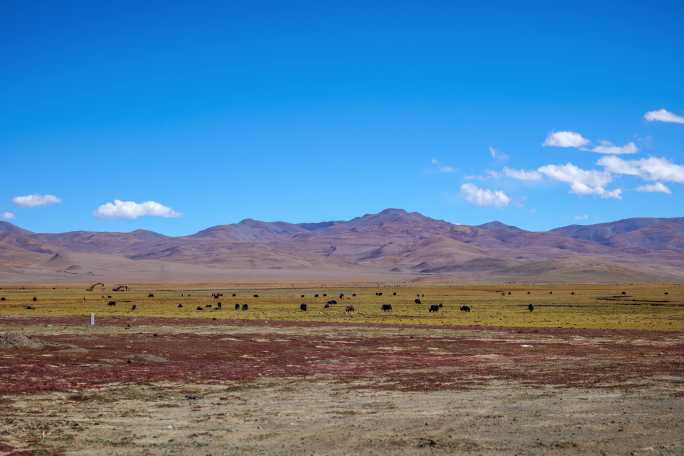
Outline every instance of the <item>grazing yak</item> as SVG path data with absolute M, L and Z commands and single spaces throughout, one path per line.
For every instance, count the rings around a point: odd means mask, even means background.
M 352 313 L 356 310 L 355 309 L 353 305 L 347 305 L 345 309 L 345 312 L 348 313 Z
M 383 294 L 383 292 L 376 292 L 376 294 L 375 292 L 376 296 L 382 296 Z
M 352 293 L 352 297 L 356 297 L 356 293 Z
M 303 303 L 301 304 L 300 305 L 300 311 L 302 311 L 306 312 L 308 308 L 307 304 Z
M 240 310 L 240 304 L 238 303 L 236 304 L 235 304 L 234 308 L 236 311 Z
M 397 296 L 397 293 L 395 292 L 393 292 L 393 296 Z
M 137 305 L 134 304 L 133 306 L 132 304 L 131 311 L 135 311 L 137 309 Z
M 37 302 L 37 297 L 34 296 L 32 299 L 33 302 Z
M 203 311 L 203 308 L 202 307 L 198 305 L 196 308 L 197 311 Z
M 253 297 L 255 298 L 259 298 L 259 295 L 258 294 L 254 294 Z
M 149 293 L 148 296 L 148 298 L 154 298 L 154 294 L 153 293 Z
M 249 307 L 248 304 L 243 304 L 242 307 L 242 311 L 248 311 Z
M 116 301 L 110 301 L 106 304 L 109 306 L 114 306 L 116 305 Z
M 392 305 L 390 304 L 382 304 L 381 306 L 381 310 L 384 312 L 388 312 L 392 311 Z
M 527 307 L 529 312 L 535 311 L 534 310 L 534 306 L 533 304 L 529 304 Z
M 460 311 L 465 312 L 470 312 L 471 310 L 470 306 L 466 305 L 462 305 L 460 308 Z
M 177 308 L 183 308 L 183 304 L 180 304 L 180 302 L 177 306 Z
M 331 300 L 327 301 L 327 304 L 332 305 L 333 305 L 337 304 L 337 301 L 335 300 Z
M 429 312 L 438 312 L 440 308 L 440 306 L 436 304 L 431 304 L 429 308 Z
M 319 297 L 319 294 L 315 294 L 314 297 L 317 298 Z
M 222 309 L 222 303 L 220 302 L 217 303 L 217 308 L 220 309 Z
M 420 304 L 422 303 L 421 299 L 417 298 L 415 300 L 414 298 L 414 303 L 416 304 Z

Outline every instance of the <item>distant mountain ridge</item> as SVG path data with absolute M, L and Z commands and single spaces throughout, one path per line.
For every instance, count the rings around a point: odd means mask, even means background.
M 188 236 L 171 237 L 145 230 L 136 230 L 128 233 L 79 231 L 49 234 L 33 233 L 6 222 L 0 222 L 0 271 L 13 280 L 52 277 L 56 280 L 75 280 L 127 273 L 122 268 L 136 269 L 143 278 L 151 264 L 163 270 L 166 264 L 212 271 L 241 271 L 242 275 L 254 270 L 255 277 L 265 271 L 280 271 L 304 277 L 310 272 L 353 273 L 363 277 L 400 275 L 403 279 L 433 277 L 473 280 L 587 280 L 675 280 L 684 279 L 684 218 L 636 218 L 592 225 L 572 225 L 543 232 L 532 232 L 498 222 L 472 226 L 455 224 L 400 209 L 387 209 L 375 214 L 368 214 L 345 221 L 310 223 L 265 222 L 249 219 L 233 224 L 213 226 Z

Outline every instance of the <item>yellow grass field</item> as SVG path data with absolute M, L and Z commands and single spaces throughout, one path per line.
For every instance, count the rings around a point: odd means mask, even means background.
M 86 286 L 0 287 L 0 316 L 66 316 L 83 315 L 85 322 L 92 311 L 98 316 L 188 317 L 245 320 L 279 320 L 436 325 L 479 325 L 483 326 L 636 329 L 684 331 L 684 286 L 671 284 L 571 285 L 540 286 L 508 285 L 462 286 L 417 286 L 383 287 L 364 285 L 315 286 L 303 285 L 262 285 L 258 287 L 191 285 L 132 285 L 128 292 L 111 292 L 111 286 L 97 287 L 91 292 L 85 290 Z M 438 313 L 428 313 L 428 305 L 440 303 L 444 305 Z M 248 311 L 234 311 L 235 303 L 250 305 Z M 392 312 L 382 312 L 380 306 L 385 303 L 392 305 Z M 460 306 L 466 304 L 473 310 L 468 313 L 459 311 Z M 309 304 L 307 313 L 299 310 L 300 302 Z M 335 299 L 337 304 L 324 309 L 325 302 Z M 344 312 L 347 305 L 353 305 L 354 313 Z M 413 301 L 419 294 L 422 304 L 416 305 Z M 217 299 L 212 298 L 211 293 L 224 293 Z M 528 303 L 535 306 L 533 313 L 528 310 Z M 218 301 L 222 303 L 222 310 L 216 310 Z M 109 301 L 117 301 L 115 306 L 107 305 Z

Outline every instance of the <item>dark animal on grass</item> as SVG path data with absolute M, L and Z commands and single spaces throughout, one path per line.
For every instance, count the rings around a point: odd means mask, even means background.
M 381 306 L 381 310 L 384 312 L 388 312 L 392 311 L 392 305 L 390 304 L 382 304 Z
M 258 294 L 254 294 L 253 296 L 254 298 L 258 298 L 260 296 Z
M 30 310 L 34 310 L 34 307 L 30 306 L 32 305 L 29 305 L 25 306 L 25 309 Z
M 622 295 L 626 295 L 627 294 L 626 291 L 622 291 L 621 293 Z
M 356 297 L 356 293 L 352 293 L 352 297 Z
M 302 298 L 303 298 L 306 296 L 303 294 L 299 296 Z
M 327 297 L 327 294 L 325 293 L 322 294 L 323 297 Z
M 529 312 L 535 311 L 534 310 L 534 306 L 533 304 L 529 304 L 527 307 Z
M 236 311 L 240 310 L 240 304 L 238 303 L 239 304 L 235 304 L 234 308 Z
M 319 297 L 319 294 L 315 294 L 314 297 L 317 298 Z
M 353 305 L 347 305 L 345 308 L 345 312 L 348 313 L 352 313 L 356 310 L 355 309 Z
M 554 293 L 551 291 L 549 291 L 549 294 L 551 295 Z
M 1 297 L 0 300 L 1 301 L 6 301 L 6 298 L 5 297 Z
M 233 292 L 232 297 L 236 297 L 236 293 L 234 293 Z
M 381 296 L 384 294 L 381 292 L 376 292 L 376 294 L 375 292 L 376 296 Z
M 113 297 L 110 295 L 108 295 L 107 298 L 110 299 Z
M 325 310 L 326 309 L 328 308 L 331 307 L 331 305 L 327 303 L 324 305 Z
M 415 300 L 414 298 L 414 303 L 416 304 L 420 304 L 422 303 L 421 299 L 417 298 Z
M 574 295 L 575 295 L 575 292 L 573 291 L 569 294 Z
M 664 294 L 665 295 L 669 295 L 669 292 L 665 291 Z M 4 300 L 4 298 L 1 299 Z
M 307 304 L 303 303 L 301 304 L 300 305 L 300 311 L 302 311 L 306 312 L 308 308 Z
M 242 307 L 242 311 L 248 311 L 249 307 L 248 304 L 243 304 Z
M 178 304 L 177 307 L 178 308 L 183 308 L 183 305 L 182 304 Z
M 465 312 L 470 312 L 471 310 L 470 306 L 466 305 L 462 305 L 460 308 L 460 311 Z
M 211 308 L 212 306 L 212 304 L 209 304 L 205 305 L 205 308 Z
M 109 306 L 114 306 L 116 305 L 116 301 L 110 301 L 106 304 Z
M 438 305 L 434 304 L 431 304 L 429 308 L 429 312 L 438 312 L 440 308 Z
M 527 294 L 529 295 L 532 293 L 529 291 L 527 291 Z
M 339 296 L 340 299 L 343 299 L 344 297 L 344 293 L 340 293 Z
M 35 297 L 33 297 L 32 300 L 33 302 L 37 302 L 37 298 Z
M 397 293 L 395 292 L 393 292 L 393 296 L 397 296 Z
M 133 306 L 132 304 L 131 311 L 135 311 L 137 309 L 137 305 L 134 304 Z
M 444 306 L 443 305 L 442 303 L 439 303 L 438 306 L 440 309 Z
M 203 308 L 201 306 L 197 306 L 196 309 L 198 311 L 203 311 Z
M 506 294 L 511 295 L 512 293 L 510 291 Z
M 217 308 L 220 309 L 222 309 L 222 303 L 220 302 L 217 303 Z
M 149 293 L 148 296 L 148 298 L 153 298 L 154 296 L 154 294 L 153 293 Z
M 329 300 L 327 303 L 327 304 L 332 305 L 338 304 L 337 303 L 337 301 L 335 300 Z

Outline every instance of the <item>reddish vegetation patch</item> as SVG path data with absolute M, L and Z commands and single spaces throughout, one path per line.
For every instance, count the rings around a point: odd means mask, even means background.
M 465 387 L 493 379 L 513 380 L 531 384 L 550 384 L 563 386 L 622 385 L 656 375 L 684 376 L 684 344 L 679 338 L 640 333 L 636 344 L 636 337 L 625 338 L 604 330 L 599 334 L 586 333 L 580 338 L 567 334 L 549 334 L 549 330 L 517 331 L 526 333 L 523 337 L 510 331 L 498 333 L 482 332 L 483 338 L 442 332 L 437 336 L 413 335 L 376 335 L 362 331 L 339 334 L 276 334 L 269 332 L 258 334 L 162 334 L 140 333 L 130 328 L 131 333 L 107 335 L 68 335 L 39 337 L 47 346 L 43 350 L 19 349 L 0 352 L 0 393 L 20 393 L 81 388 L 117 382 L 173 381 L 211 383 L 229 380 L 253 380 L 260 377 L 301 377 L 325 375 L 338 380 L 377 379 L 379 387 L 412 390 Z

